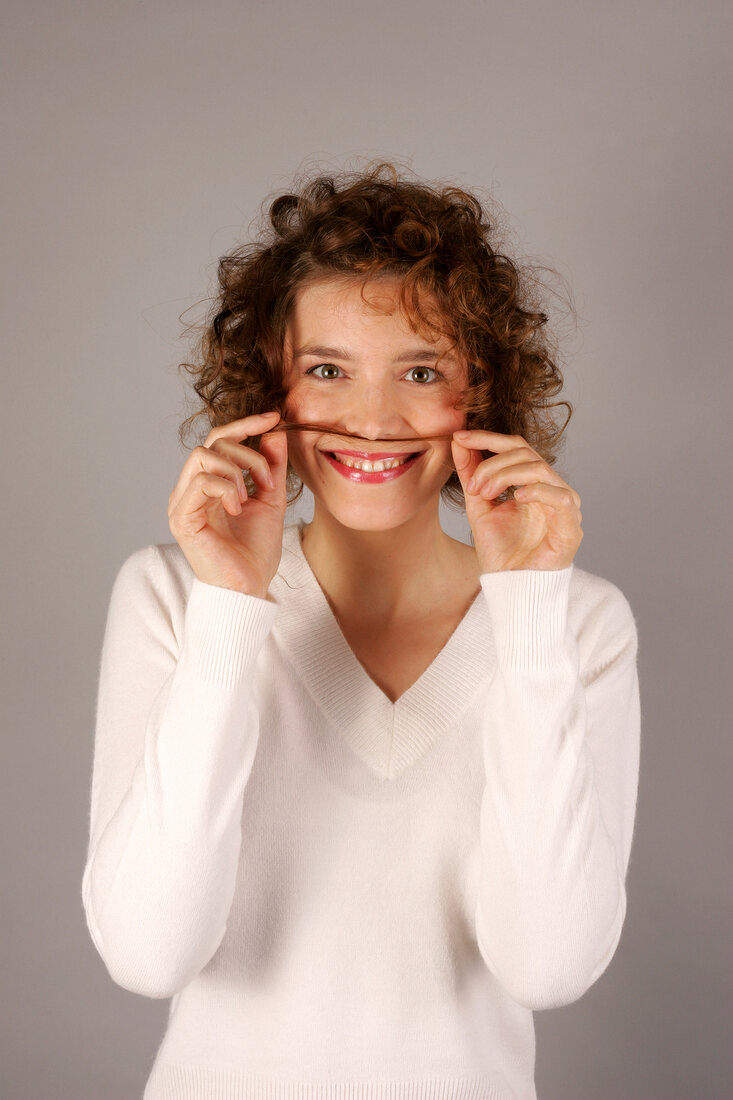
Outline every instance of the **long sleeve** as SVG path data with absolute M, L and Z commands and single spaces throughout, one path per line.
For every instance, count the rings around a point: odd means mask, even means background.
M 222 941 L 234 893 L 240 847 L 243 797 L 259 738 L 259 723 L 250 688 L 254 663 L 278 613 L 276 603 L 194 580 L 184 612 L 181 593 L 167 574 L 159 549 L 153 545 L 131 554 L 117 574 L 110 598 L 99 673 L 88 851 L 82 882 L 82 898 L 90 935 L 113 980 L 132 992 L 161 999 L 174 995 L 204 967 Z M 173 611 L 177 599 L 179 615 L 177 640 Z
M 582 627 L 585 633 L 582 668 L 578 640 L 568 621 L 571 567 L 554 571 L 526 570 L 482 574 L 481 584 L 489 604 L 498 664 L 490 688 L 482 734 L 486 779 L 480 814 L 481 867 L 476 915 L 477 944 L 488 967 L 516 1001 L 535 1011 L 576 1001 L 603 973 L 618 946 L 626 910 L 625 878 L 629 860 L 637 799 L 640 739 L 640 707 L 637 668 L 638 641 L 635 620 L 625 596 L 612 582 L 601 581 L 603 595 L 586 610 Z

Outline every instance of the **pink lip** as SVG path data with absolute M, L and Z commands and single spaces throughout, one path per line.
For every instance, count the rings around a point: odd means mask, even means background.
M 347 479 L 354 482 L 373 483 L 377 484 L 393 480 L 411 469 L 425 451 L 421 452 L 411 459 L 399 466 L 391 469 L 379 472 L 373 472 L 361 471 L 338 462 L 330 453 L 323 451 L 324 456 L 330 465 L 339 473 Z M 404 451 L 402 455 L 386 456 L 381 457 L 403 457 Z M 339 452 L 343 454 L 353 454 L 353 452 Z M 353 457 L 367 457 L 360 454 Z

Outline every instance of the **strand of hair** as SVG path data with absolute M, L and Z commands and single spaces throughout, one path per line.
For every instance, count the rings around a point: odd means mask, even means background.
M 387 440 L 376 440 L 354 433 L 348 433 L 339 430 L 330 425 L 311 423 L 281 421 L 270 431 L 309 431 L 325 433 L 347 439 L 354 439 L 371 442 L 446 442 L 452 440 L 453 434 L 448 434 L 428 436 L 394 437 Z

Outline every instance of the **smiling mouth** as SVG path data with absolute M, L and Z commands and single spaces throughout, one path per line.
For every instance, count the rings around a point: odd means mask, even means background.
M 326 455 L 341 465 L 365 472 L 382 472 L 400 467 L 423 452 L 383 452 L 375 453 L 361 452 L 323 451 Z

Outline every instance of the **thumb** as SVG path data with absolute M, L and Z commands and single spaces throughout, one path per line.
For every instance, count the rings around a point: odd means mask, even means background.
M 465 494 L 467 491 L 466 486 L 471 479 L 482 460 L 481 453 L 465 447 L 453 439 L 451 443 L 452 454 L 457 473 Z
M 282 431 L 262 435 L 260 442 L 260 451 L 267 460 L 274 485 L 274 489 L 266 491 L 262 496 L 279 498 L 285 490 L 288 460 L 287 432 Z

